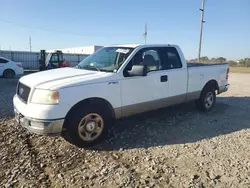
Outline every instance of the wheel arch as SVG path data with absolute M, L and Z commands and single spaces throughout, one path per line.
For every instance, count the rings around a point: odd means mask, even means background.
M 202 89 L 202 90 L 201 94 L 204 90 L 205 89 L 209 87 L 213 87 L 211 88 L 215 89 L 216 92 L 218 92 L 219 88 L 218 82 L 216 80 L 212 79 L 210 80 L 206 83 Z
M 115 111 L 113 107 L 110 102 L 105 99 L 97 97 L 93 97 L 89 98 L 82 100 L 78 102 L 72 107 L 70 109 L 66 115 L 65 118 L 65 122 L 74 110 L 81 107 L 82 106 L 96 105 L 96 106 L 100 105 L 105 108 L 107 108 L 107 111 L 108 109 L 111 115 L 111 118 L 114 119 L 116 118 Z

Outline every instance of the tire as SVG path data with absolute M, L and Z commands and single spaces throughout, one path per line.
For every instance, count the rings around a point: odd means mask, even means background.
M 204 112 L 207 112 L 212 110 L 215 104 L 216 100 L 216 96 L 215 89 L 213 87 L 209 86 L 208 86 L 204 88 L 199 99 L 195 101 L 196 105 L 196 107 L 200 110 Z
M 67 115 L 64 125 L 64 130 L 62 134 L 65 140 L 76 146 L 81 148 L 85 148 L 93 146 L 100 142 L 105 140 L 108 136 L 108 132 L 110 128 L 113 123 L 112 117 L 110 111 L 105 108 L 105 105 L 89 104 L 83 103 L 82 105 L 78 106 L 72 110 L 71 110 L 69 115 Z
M 9 69 L 5 70 L 3 73 L 3 77 L 6 78 L 14 78 L 15 76 L 15 72 L 13 70 Z

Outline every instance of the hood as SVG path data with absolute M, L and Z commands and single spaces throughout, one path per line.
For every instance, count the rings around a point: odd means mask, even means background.
M 58 85 L 66 84 L 70 82 L 75 82 L 73 81 L 79 80 L 83 81 L 96 79 L 104 76 L 110 73 L 80 69 L 74 68 L 59 68 L 57 69 L 48 70 L 30 74 L 25 76 L 21 77 L 19 81 L 24 84 L 30 87 L 34 87 L 38 88 L 49 89 Z

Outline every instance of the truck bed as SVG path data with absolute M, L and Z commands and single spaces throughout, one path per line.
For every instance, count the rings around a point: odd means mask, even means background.
M 207 66 L 220 65 L 224 65 L 228 63 L 187 63 L 187 67 L 194 67 Z

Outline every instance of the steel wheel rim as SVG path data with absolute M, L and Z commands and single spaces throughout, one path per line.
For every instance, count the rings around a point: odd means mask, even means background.
M 209 109 L 213 104 L 214 100 L 214 96 L 212 92 L 209 92 L 208 94 L 207 92 L 204 103 L 206 108 Z
M 83 139 L 85 141 L 92 141 L 98 138 L 101 134 L 103 132 L 104 124 L 103 118 L 99 115 L 95 113 L 90 113 L 83 117 L 78 126 L 78 133 L 82 140 Z

